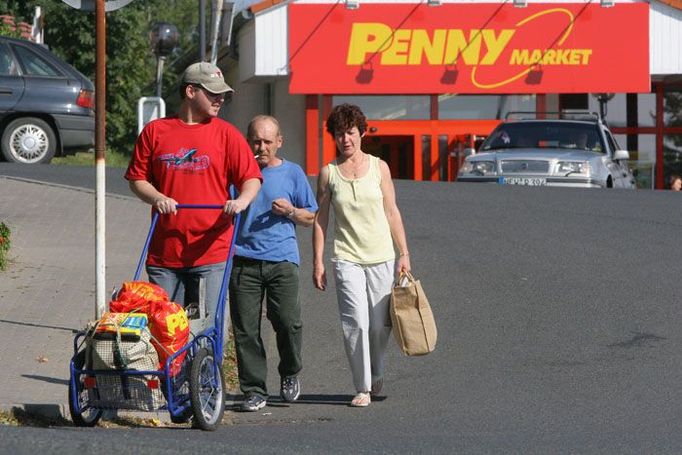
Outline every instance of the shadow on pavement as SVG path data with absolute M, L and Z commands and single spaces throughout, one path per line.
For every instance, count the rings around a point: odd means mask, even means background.
M 65 386 L 69 385 L 69 380 L 67 379 L 63 379 L 45 376 L 35 375 L 22 375 L 22 377 L 35 380 L 42 381 L 54 384 L 61 384 Z
M 52 326 L 18 321 L 14 321 L 2 319 L 0 319 L 0 323 L 4 323 L 9 324 L 26 326 L 33 327 L 53 329 L 58 330 L 67 331 L 75 334 L 81 330 L 66 327 Z
M 354 395 L 338 394 L 333 395 L 323 394 L 303 394 L 293 403 L 286 402 L 278 397 L 269 397 L 267 400 L 267 407 L 288 407 L 292 405 L 301 404 L 324 405 L 334 405 L 349 406 Z M 228 394 L 225 399 L 229 402 L 232 401 L 233 405 L 227 405 L 226 410 L 241 412 L 240 407 L 241 403 L 244 399 L 244 395 L 232 395 Z M 385 400 L 386 396 L 372 396 L 372 402 L 380 402 Z

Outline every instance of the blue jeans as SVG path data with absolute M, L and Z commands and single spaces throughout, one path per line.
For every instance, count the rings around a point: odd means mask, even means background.
M 205 290 L 204 301 L 206 312 L 206 321 L 204 321 L 204 328 L 213 326 L 224 271 L 225 262 L 192 267 L 180 268 L 166 268 L 146 265 L 149 281 L 160 286 L 168 293 L 170 300 L 185 307 L 191 303 L 201 303 L 200 288 L 200 282 L 203 281 Z M 225 311 L 225 326 L 227 326 L 227 311 Z

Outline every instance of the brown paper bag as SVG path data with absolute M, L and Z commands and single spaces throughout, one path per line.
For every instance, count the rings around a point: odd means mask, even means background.
M 392 290 L 390 308 L 390 312 L 395 338 L 402 352 L 409 356 L 424 355 L 434 351 L 437 339 L 437 329 L 431 308 L 419 280 L 415 280 L 410 272 L 401 275 Z

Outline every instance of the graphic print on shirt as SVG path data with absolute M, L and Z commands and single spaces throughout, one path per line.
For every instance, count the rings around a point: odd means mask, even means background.
M 195 156 L 197 152 L 196 148 L 189 149 L 181 148 L 179 152 L 175 154 L 164 154 L 156 158 L 165 164 L 167 169 L 172 168 L 175 170 L 180 170 L 193 172 L 203 170 L 209 168 L 209 158 L 207 155 L 199 156 Z

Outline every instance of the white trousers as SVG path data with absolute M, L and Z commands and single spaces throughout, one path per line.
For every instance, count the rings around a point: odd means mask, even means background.
M 339 260 L 334 262 L 334 271 L 338 303 L 346 353 L 348 358 L 353 378 L 353 382 L 357 392 L 369 392 L 373 381 L 383 377 L 384 369 L 384 356 L 391 329 L 391 324 L 389 311 L 390 295 L 394 279 L 394 260 L 368 266 Z

